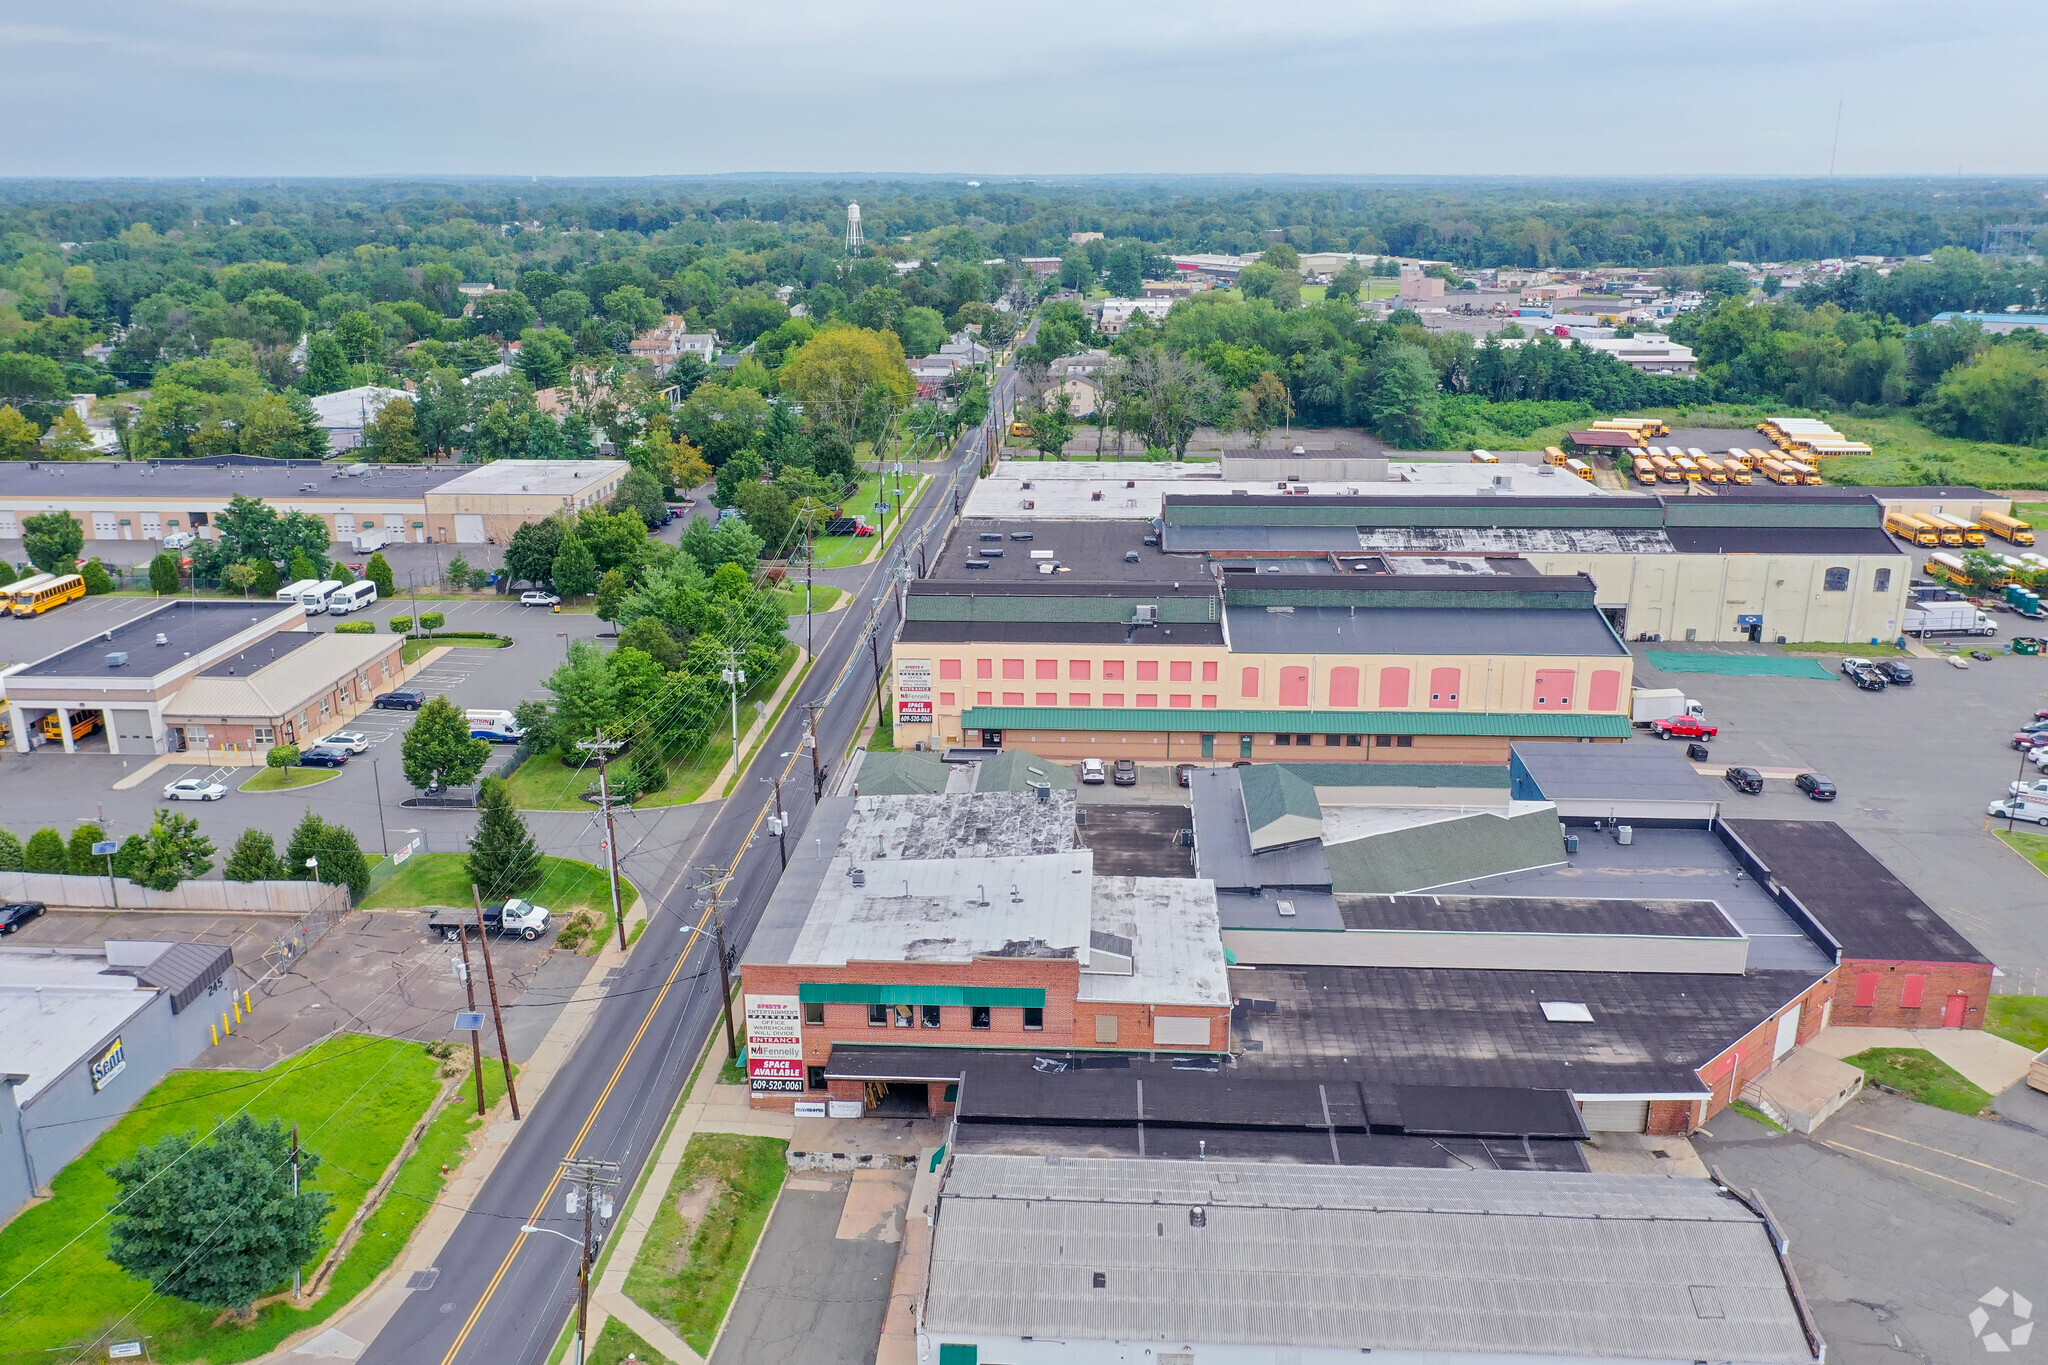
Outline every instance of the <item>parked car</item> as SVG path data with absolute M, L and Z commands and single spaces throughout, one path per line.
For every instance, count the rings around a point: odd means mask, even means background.
M 330 768 L 338 769 L 344 766 L 350 756 L 346 750 L 324 747 L 319 744 L 304 750 L 301 755 L 298 766 Z
M 519 604 L 523 607 L 552 607 L 560 604 L 561 598 L 553 593 L 542 591 L 527 591 L 522 593 Z
M 1081 761 L 1079 779 L 1082 784 L 1099 785 L 1105 782 L 1107 774 L 1103 761 L 1097 758 L 1087 758 Z
M 2010 746 L 2017 750 L 2038 749 L 2048 745 L 2048 731 L 2023 730 L 2013 733 Z
M 1661 739 L 1683 738 L 1691 740 L 1712 739 L 1718 736 L 1718 727 L 1707 724 L 1697 717 L 1687 715 L 1670 717 L 1650 722 L 1650 729 Z
M 1177 785 L 1183 788 L 1189 787 L 1191 782 L 1191 775 L 1195 768 L 1195 764 L 1183 762 L 1175 766 L 1175 776 Z
M 370 746 L 368 738 L 359 732 L 342 731 L 331 734 L 320 741 L 320 745 L 345 750 L 352 755 L 359 755 L 366 752 Z
M 373 707 L 379 709 L 400 709 L 417 711 L 423 706 L 426 699 L 423 692 L 415 690 L 399 690 L 394 692 L 378 695 L 373 702 Z
M 1807 772 L 1799 775 L 1795 778 L 1795 786 L 1815 801 L 1834 801 L 1837 796 L 1837 788 L 1829 779 L 1817 773 Z
M 1732 766 L 1724 772 L 1724 779 L 1738 791 L 1747 794 L 1761 794 L 1764 789 L 1764 779 L 1759 771 L 1751 767 Z
M 1869 660 L 1854 656 L 1841 659 L 1840 670 L 1845 676 L 1862 690 L 1878 691 L 1885 690 L 1888 684 L 1884 675 Z
M 1904 663 L 1894 659 L 1883 659 L 1876 661 L 1875 666 L 1892 685 L 1912 685 L 1915 680 L 1912 670 Z
M 163 791 L 163 800 L 191 800 L 210 801 L 219 799 L 228 793 L 224 786 L 199 778 L 188 778 L 171 783 Z
M 2009 784 L 2009 795 L 2033 801 L 2048 803 L 2048 779 L 2041 779 L 2030 782 L 2015 781 Z
M 43 902 L 28 901 L 0 905 L 0 935 L 11 934 L 28 922 L 46 913 L 46 907 Z
M 1119 786 L 1135 786 L 1138 780 L 1138 771 L 1135 762 L 1127 758 L 1120 758 L 1113 763 L 1113 783 Z
M 2003 801 L 1994 802 L 1987 805 L 1987 816 L 2035 823 L 2048 827 L 2048 803 L 2041 803 L 2019 798 L 2009 798 Z

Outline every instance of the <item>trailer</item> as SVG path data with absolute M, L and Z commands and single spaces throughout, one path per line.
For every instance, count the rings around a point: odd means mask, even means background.
M 537 940 L 550 926 L 551 912 L 522 899 L 513 898 L 499 905 L 488 905 L 483 908 L 483 927 L 500 936 L 516 936 L 527 941 Z M 428 930 L 447 941 L 455 941 L 478 930 L 475 908 L 434 907 L 428 922 Z

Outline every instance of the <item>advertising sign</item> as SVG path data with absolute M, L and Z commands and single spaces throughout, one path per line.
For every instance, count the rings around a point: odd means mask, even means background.
M 90 1073 L 94 1092 L 102 1090 L 125 1069 L 126 1061 L 122 1038 L 117 1038 L 92 1062 Z
M 896 663 L 897 723 L 930 724 L 933 720 L 932 662 L 928 659 L 899 658 Z
M 747 1068 L 752 1090 L 768 1092 L 801 1091 L 805 1084 L 802 1032 L 802 1006 L 797 995 L 745 995 Z

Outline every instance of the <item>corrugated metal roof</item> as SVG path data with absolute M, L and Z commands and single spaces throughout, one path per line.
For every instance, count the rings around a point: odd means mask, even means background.
M 135 973 L 138 980 L 170 992 L 173 1014 L 179 1013 L 202 993 L 220 980 L 232 965 L 232 948 L 226 945 L 206 944 L 175 940 L 162 954 Z
M 962 1155 L 955 1158 L 936 1221 L 924 1320 L 932 1336 L 980 1334 L 1087 1341 L 1142 1340 L 1290 1346 L 1523 1356 L 1807 1362 L 1813 1358 L 1763 1222 L 1709 1182 L 1638 1176 L 1306 1166 L 1251 1162 Z
M 167 713 L 179 716 L 253 717 L 262 720 L 291 715 L 343 679 L 348 678 L 392 650 L 399 640 L 374 636 L 329 634 L 244 677 L 199 677 L 189 684 L 164 706 Z
M 1275 824 L 1290 817 L 1320 826 L 1322 810 L 1314 789 L 1309 782 L 1283 768 L 1273 765 L 1255 765 L 1238 771 L 1240 789 L 1253 845 L 1256 849 L 1270 842 L 1261 835 Z M 1312 833 L 1308 826 L 1298 826 L 1303 834 Z
M 974 729 L 1016 729 L 1099 732 L 1130 731 L 1187 733 L 1282 732 L 1488 736 L 1527 738 L 1625 738 L 1633 732 L 1627 716 L 1562 713 L 1476 713 L 1433 711 L 1366 711 L 1107 708 L 1071 708 L 1012 706 L 975 706 L 964 711 L 963 726 Z
M 1341 894 L 1401 894 L 1562 863 L 1565 859 L 1562 830 L 1555 808 L 1548 806 L 1513 816 L 1486 812 L 1418 823 L 1357 839 L 1326 844 L 1334 890 Z

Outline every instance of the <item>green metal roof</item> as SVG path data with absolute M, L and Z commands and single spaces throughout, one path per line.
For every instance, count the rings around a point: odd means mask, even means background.
M 1287 770 L 1315 787 L 1365 787 L 1372 786 L 1445 787 L 1504 790 L 1511 786 L 1508 768 L 1500 765 L 1375 762 L 1285 763 L 1267 765 Z
M 1073 789 L 1077 786 L 1074 770 L 1069 766 L 1045 759 L 1021 749 L 1004 751 L 980 763 L 975 790 L 979 792 L 1022 792 L 1030 790 L 1035 783 L 1046 782 L 1056 789 Z
M 914 752 L 870 752 L 862 760 L 858 781 L 864 795 L 892 795 L 937 794 L 945 791 L 949 776 L 946 765 L 936 753 Z
M 1439 590 L 1376 589 L 1354 580 L 1328 580 L 1284 586 L 1269 584 L 1225 585 L 1231 607 L 1288 605 L 1410 609 L 1523 610 L 1595 611 L 1597 593 L 1589 580 L 1574 588 L 1517 589 L 1509 585 L 1493 591 L 1494 583 L 1512 585 L 1513 579 L 1484 580 L 1487 590 L 1476 590 L 1469 579 Z
M 1047 993 L 1039 988 L 974 987 L 909 984 L 821 983 L 799 983 L 799 1001 L 807 1003 L 1017 1007 L 1044 1008 Z
M 1510 817 L 1482 814 L 1422 824 L 1325 846 L 1334 890 L 1340 894 L 1403 894 L 1564 862 L 1562 828 L 1555 809 L 1545 808 Z
M 1019 706 L 975 706 L 964 711 L 963 726 L 973 729 L 1018 729 L 1102 732 L 1127 731 L 1186 733 L 1266 732 L 1497 736 L 1521 738 L 1625 738 L 1633 732 L 1627 716 L 1568 713 L 1492 713 L 1433 711 L 1373 711 L 1075 708 Z
M 1239 781 L 1248 824 L 1256 845 L 1258 833 L 1285 817 L 1292 816 L 1320 822 L 1323 812 L 1313 787 L 1301 777 L 1281 767 L 1272 765 L 1254 765 L 1241 771 Z

